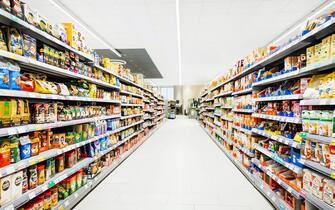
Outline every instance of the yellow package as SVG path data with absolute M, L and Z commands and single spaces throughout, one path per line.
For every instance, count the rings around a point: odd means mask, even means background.
M 11 109 L 10 100 L 8 99 L 1 99 L 0 102 L 0 123 L 1 127 L 6 127 L 10 125 L 11 119 Z
M 48 87 L 48 83 L 46 81 L 35 79 L 37 80 L 34 80 L 35 85 L 33 86 L 35 87 L 34 92 L 49 94 L 51 93 Z
M 322 40 L 321 55 L 321 59 L 319 60 L 326 61 L 324 60 L 328 60 L 330 59 L 331 41 L 331 36 L 329 36 L 323 39 Z
M 320 43 L 318 44 L 316 44 L 315 47 L 315 53 L 314 62 L 316 63 L 321 61 L 322 44 Z
M 310 81 L 309 81 L 306 89 L 303 96 L 305 98 L 313 99 L 318 98 L 320 97 L 319 92 L 319 88 L 323 82 L 323 78 L 325 78 L 325 74 L 322 74 L 318 75 L 313 75 Z
M 89 96 L 92 98 L 96 98 L 96 96 L 97 88 L 95 84 L 90 84 L 89 87 Z
M 335 57 L 335 34 L 333 34 L 331 35 L 330 48 L 330 56 L 331 58 Z
M 306 53 L 307 59 L 306 63 L 308 64 L 306 65 L 310 65 L 314 63 L 315 61 L 315 46 L 310 46 L 312 47 L 307 48 Z
M 22 115 L 18 100 L 20 99 L 10 99 L 11 113 L 10 112 L 11 117 L 11 121 L 12 125 L 17 126 L 21 124 L 21 119 Z
M 66 36 L 69 43 L 72 48 L 73 46 L 73 48 L 78 50 L 79 46 L 78 45 L 79 36 L 78 35 L 78 31 L 74 25 L 73 23 L 63 23 L 63 26 L 66 32 Z
M 320 98 L 330 98 L 334 97 L 334 85 L 335 83 L 334 72 L 332 73 L 330 73 L 323 76 L 320 80 L 319 90 Z

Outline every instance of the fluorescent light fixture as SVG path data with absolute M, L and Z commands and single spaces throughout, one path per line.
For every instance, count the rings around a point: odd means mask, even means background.
M 78 20 L 78 18 L 74 16 L 64 8 L 65 6 L 64 7 L 60 5 L 59 1 L 55 0 L 49 0 L 49 2 L 53 4 L 56 7 L 62 12 L 73 20 L 78 25 L 79 25 L 92 35 L 95 38 L 103 44 L 109 49 L 117 55 L 117 56 L 122 57 L 122 55 L 113 47 L 108 43 L 105 41 L 90 29 L 84 24 Z
M 176 0 L 176 16 L 177 34 L 177 38 L 178 60 L 178 69 L 179 85 L 182 85 L 182 68 L 181 64 L 182 60 L 181 51 L 181 42 L 180 25 L 180 4 L 179 0 Z
M 305 24 L 305 20 L 304 22 L 302 22 L 298 24 L 287 32 L 282 35 L 276 39 L 271 43 L 277 43 L 281 40 L 285 38 L 287 38 L 287 36 L 296 30 L 304 24 Z M 308 16 L 303 17 L 304 20 L 308 19 L 309 20 L 314 18 L 319 15 L 335 3 L 335 1 L 330 1 L 327 5 L 317 11 L 317 12 L 310 16 L 306 15 Z M 315 11 L 314 9 L 313 11 L 309 12 L 311 13 Z M 319 7 L 322 6 L 321 4 Z

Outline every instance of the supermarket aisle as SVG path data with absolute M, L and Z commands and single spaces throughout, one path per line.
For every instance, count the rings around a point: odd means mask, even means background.
M 180 118 L 176 120 L 169 120 L 132 155 L 77 206 L 78 210 L 106 209 L 125 210 L 123 209 L 136 210 L 216 210 L 222 209 L 237 210 L 256 210 L 260 209 L 264 210 L 273 208 L 234 166 L 209 138 L 205 132 L 199 126 L 197 121 L 184 118 Z

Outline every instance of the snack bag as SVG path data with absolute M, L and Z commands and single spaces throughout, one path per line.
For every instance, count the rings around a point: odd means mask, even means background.
M 334 92 L 332 91 L 334 88 L 335 83 L 334 78 L 334 73 L 330 73 L 326 75 L 320 80 L 319 92 L 320 98 L 330 98 L 334 96 Z
M 320 119 L 318 129 L 318 135 L 327 136 L 331 136 L 332 134 L 332 116 L 333 112 L 332 111 L 328 111 L 325 110 L 321 111 L 320 112 Z
M 309 99 L 319 98 L 319 87 L 322 86 L 323 86 L 322 79 L 323 78 L 325 78 L 325 74 L 320 74 L 322 75 L 313 75 L 307 86 L 307 87 L 303 95 L 304 98 Z
M 13 64 L 11 63 L 9 67 L 9 85 L 10 89 L 15 90 L 21 90 L 20 85 L 21 74 L 20 73 L 20 68 L 17 64 Z
M 9 89 L 9 72 L 8 65 L 4 62 L 0 61 L 0 88 L 3 89 Z
M 0 30 L 0 50 L 8 51 L 7 45 L 5 40 L 5 36 L 2 30 Z
M 10 28 L 6 31 L 8 31 L 8 47 L 10 52 L 20 55 L 23 55 L 23 40 L 21 35 L 19 31 L 15 28 Z

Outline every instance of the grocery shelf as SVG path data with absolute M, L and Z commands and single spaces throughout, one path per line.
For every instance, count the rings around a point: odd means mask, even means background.
M 274 192 L 272 190 L 258 175 L 254 174 L 252 174 L 253 179 L 254 181 L 254 185 L 277 209 L 284 210 L 293 210 L 287 203 Z
M 120 120 L 121 118 L 121 120 L 135 117 L 139 117 L 145 115 L 142 113 L 138 114 L 136 114 L 125 116 L 121 116 Z
M 128 107 L 141 107 L 144 105 L 142 104 L 131 104 L 125 103 L 121 103 L 121 106 Z
M 24 57 L 13 53 L 1 50 L 0 51 L 0 56 L 12 60 L 19 62 L 22 66 L 32 70 L 41 72 L 42 73 L 46 73 L 57 76 L 63 78 L 67 78 L 82 79 L 100 86 L 115 89 L 119 91 L 120 87 L 111 84 L 100 80 L 76 73 L 72 72 L 69 70 L 64 69 L 51 65 L 42 62 L 29 58 Z
M 300 104 L 301 106 L 306 105 L 316 106 L 320 106 L 325 105 L 323 106 L 335 105 L 335 99 L 333 98 L 324 98 L 322 99 L 304 99 L 300 101 Z
M 284 160 L 276 154 L 271 152 L 257 144 L 254 144 L 255 149 L 256 149 L 267 156 L 279 163 L 291 170 L 298 174 L 302 174 L 302 168 L 299 167 L 291 163 L 289 163 Z
M 249 135 L 252 135 L 253 134 L 251 130 L 245 129 L 241 127 L 233 125 L 232 124 L 232 128 L 236 129 L 236 130 L 240 131 Z
M 250 157 L 254 157 L 256 155 L 253 153 L 249 150 L 243 147 L 236 143 L 233 144 L 233 145 L 245 154 Z
M 223 105 L 220 103 L 216 103 L 218 104 L 214 104 L 214 107 L 221 107 Z
M 68 121 L 58 121 L 53 123 L 37 124 L 32 124 L 17 126 L 16 127 L 2 128 L 0 130 L 0 137 L 12 135 L 25 133 L 35 131 L 50 129 L 55 128 L 64 127 L 74 125 L 87 123 L 94 122 L 100 120 L 104 120 L 108 119 L 119 118 L 120 117 L 119 113 L 118 115 L 104 116 L 87 118 L 74 120 Z
M 36 27 L 8 12 L 2 9 L 0 9 L 0 22 L 14 27 L 20 29 L 20 31 L 32 36 L 33 37 L 44 42 L 53 46 L 56 46 L 57 48 L 61 47 L 61 48 L 69 50 L 75 53 L 89 61 L 93 61 L 93 56 L 86 55 L 86 54 L 80 51 L 76 50 L 69 45 L 43 31 Z
M 215 128 L 217 127 L 213 124 L 207 121 L 205 121 L 205 125 L 206 124 L 213 128 Z
M 151 113 L 155 112 L 152 110 L 144 110 L 144 112 Z
M 277 76 L 257 82 L 255 82 L 252 84 L 254 88 L 255 87 L 262 86 L 271 84 L 287 80 L 295 78 L 300 77 L 299 70 L 296 70 L 294 71 Z
M 140 124 L 144 122 L 144 120 L 141 120 L 139 121 L 126 126 L 124 126 L 118 129 L 118 131 L 121 131 L 129 128 Z
M 221 114 L 219 113 L 215 113 L 214 111 L 214 116 L 221 117 Z
M 267 119 L 276 121 L 292 123 L 299 124 L 303 123 L 302 122 L 301 118 L 293 117 L 287 117 L 274 115 L 270 115 L 254 113 L 253 112 L 252 116 L 258 118 Z
M 317 197 L 310 193 L 304 190 L 300 190 L 302 191 L 300 192 L 303 197 L 309 202 L 313 204 L 313 205 L 319 209 L 326 210 L 334 210 L 334 207 L 326 203 Z
M 202 97 L 206 96 L 208 93 L 208 91 L 204 92 L 201 96 Z
M 214 96 L 214 98 L 225 97 L 225 96 L 229 96 L 234 92 L 230 91 L 229 92 L 223 93 L 217 94 L 219 95 Z
M 21 195 L 20 197 L 8 203 L 4 204 L 1 208 L 6 209 L 17 209 L 25 203 L 34 198 L 40 194 L 46 191 L 60 182 L 88 165 L 96 159 L 93 158 L 86 158 L 76 163 L 73 167 L 65 169 L 65 170 L 57 174 L 52 178 L 46 181 L 44 184 L 40 185 L 33 189 L 29 190 Z
M 214 110 L 216 108 L 212 107 L 206 107 L 206 110 Z
M 124 83 L 125 84 L 131 85 L 141 89 L 145 90 L 145 88 L 139 84 L 136 83 L 130 80 L 129 79 L 122 76 L 117 75 L 118 79 L 119 77 L 120 82 Z M 152 92 L 149 93 L 153 94 Z
M 301 75 L 301 76 L 315 73 L 326 70 L 331 69 L 335 67 L 335 59 L 333 58 L 331 58 L 331 59 L 315 63 L 308 65 L 305 67 L 300 69 L 299 71 Z
M 292 208 L 285 203 L 287 202 L 284 201 L 274 192 L 256 175 L 252 174 L 243 167 L 241 163 L 238 162 L 232 155 L 227 152 L 223 145 L 216 141 L 212 136 L 206 129 L 201 126 L 211 139 L 221 150 L 231 161 L 240 171 L 248 180 L 251 184 L 255 187 L 270 201 L 272 205 L 278 209 L 283 210 L 292 210 Z
M 277 96 L 263 97 L 252 99 L 256 102 L 274 101 L 289 100 L 298 100 L 303 98 L 302 94 L 294 94 L 292 95 L 287 95 Z M 300 105 L 302 105 L 301 102 L 300 100 Z
M 213 101 L 215 99 L 213 98 L 209 98 L 205 100 L 206 102 Z
M 335 179 L 335 170 L 333 170 L 329 168 L 324 166 L 319 163 L 313 161 L 301 159 L 300 160 L 299 162 L 305 166 L 321 173 L 331 178 Z
M 21 91 L 14 90 L 0 89 L 0 96 L 7 97 L 27 98 L 38 99 L 55 100 L 74 101 L 96 102 L 107 103 L 112 103 L 119 104 L 122 103 L 118 100 L 103 99 L 97 98 L 84 97 L 76 96 L 67 96 L 51 94 L 46 94 L 33 92 Z
M 240 95 L 247 94 L 252 92 L 252 88 L 248 88 L 248 89 L 237 91 L 232 93 L 232 95 L 236 96 L 234 95 Z
M 143 102 L 148 103 L 150 103 L 150 101 L 146 99 L 143 99 Z
M 226 142 L 230 145 L 233 145 L 233 143 L 230 139 L 223 135 L 216 129 L 215 132 L 216 136 L 217 135 Z
M 334 144 L 335 142 L 335 138 L 333 137 L 322 136 L 320 135 L 311 134 L 303 132 L 299 135 L 302 136 L 303 136 L 303 138 L 311 140 L 322 143 L 329 144 Z
M 255 111 L 251 109 L 232 109 L 233 112 L 247 113 L 252 113 Z
M 224 116 L 220 116 L 222 120 L 225 120 L 231 122 L 234 120 L 232 119 L 230 119 Z
M 122 90 L 120 90 L 120 93 L 123 94 L 129 95 L 141 98 L 143 98 L 143 96 L 139 94 L 134 93 Z
M 223 109 L 233 109 L 233 107 L 232 106 L 228 106 L 224 105 L 220 107 Z
M 300 149 L 300 143 L 293 140 L 280 135 L 271 134 L 262 130 L 258 130 L 260 129 L 253 128 L 252 131 L 254 133 L 271 139 L 279 142 L 290 146 L 295 148 Z
M 253 164 L 254 164 L 259 168 L 273 179 L 287 191 L 292 194 L 295 198 L 300 199 L 302 199 L 300 192 L 297 191 L 281 179 L 276 175 L 269 169 L 261 164 L 259 160 L 254 158 L 251 160 Z

